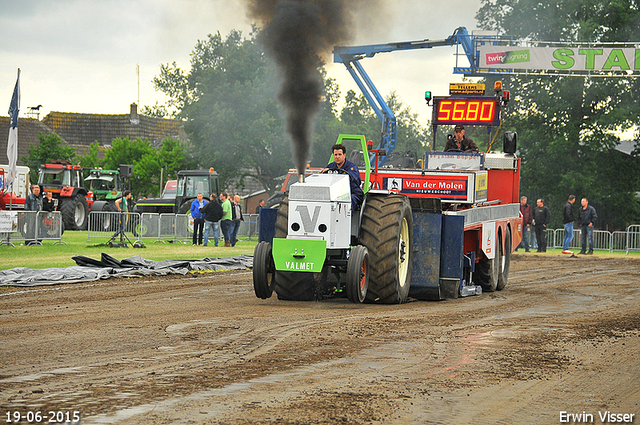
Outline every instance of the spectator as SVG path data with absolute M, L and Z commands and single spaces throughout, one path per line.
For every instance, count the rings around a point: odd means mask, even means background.
M 569 195 L 568 200 L 565 204 L 563 208 L 563 217 L 564 233 L 563 254 L 573 254 L 573 252 L 569 250 L 570 245 L 573 239 L 573 222 L 575 221 L 573 209 L 573 205 L 575 201 L 575 195 Z
M 51 191 L 47 191 L 45 194 L 45 199 L 44 197 L 43 202 L 42 209 L 43 211 L 52 212 L 56 211 L 57 206 L 58 204 L 57 199 L 53 199 Z
M 58 200 L 53 198 L 51 191 L 45 191 L 45 197 L 43 198 L 42 211 L 47 212 L 47 214 L 43 214 L 40 221 L 41 229 L 42 233 L 38 234 L 48 235 L 50 229 L 55 235 L 55 230 L 56 224 L 54 224 L 49 228 L 47 227 L 46 220 L 50 213 L 55 211 L 58 204 Z M 60 223 L 57 224 L 60 225 Z
M 537 242 L 538 246 L 537 252 L 546 252 L 547 241 L 546 238 L 547 226 L 550 221 L 550 212 L 548 207 L 544 206 L 544 199 L 538 199 L 536 208 L 534 210 L 533 216 Z
M 466 137 L 465 134 L 466 133 L 463 125 L 457 125 L 454 131 L 455 137 L 449 137 L 445 146 L 444 152 L 478 152 L 478 147 L 472 139 Z
M 32 184 L 32 193 L 27 196 L 25 202 L 24 207 L 25 211 L 42 211 L 42 197 L 40 193 L 40 186 L 37 184 Z
M 264 208 L 265 202 L 264 198 L 263 200 L 262 198 L 259 202 L 258 206 L 256 207 L 255 212 L 257 214 L 259 214 L 261 209 Z
M 132 195 L 130 190 L 125 190 L 122 196 L 115 201 L 115 205 L 117 209 L 120 214 L 120 219 L 119 228 L 117 232 L 113 235 L 114 237 L 120 233 L 124 233 L 125 229 L 125 225 L 128 219 L 128 215 L 125 213 L 129 213 L 131 210 L 131 201 Z
M 193 238 L 192 242 L 193 246 L 202 245 L 203 239 L 203 233 L 205 220 L 201 210 L 207 203 L 207 201 L 203 199 L 203 195 L 201 191 L 197 193 L 197 198 L 193 200 L 190 210 L 192 216 L 194 220 L 194 229 Z
M 27 227 L 25 245 L 31 245 L 37 244 L 40 242 L 35 240 L 37 231 L 36 228 L 37 212 L 42 210 L 43 202 L 40 190 L 40 186 L 37 184 L 32 184 L 31 188 L 32 192 L 26 198 L 24 206 L 25 211 L 30 211 L 33 213 L 26 213 L 26 223 Z
M 580 254 L 592 255 L 594 248 L 593 233 L 594 225 L 597 220 L 596 209 L 588 204 L 588 200 L 585 196 L 581 201 L 582 208 L 579 209 L 577 223 L 581 225 L 581 231 L 582 247 Z M 587 243 L 587 238 L 589 245 L 589 251 L 586 253 Z
M 530 252 L 530 248 L 528 239 L 529 235 L 530 227 L 533 221 L 530 207 L 527 202 L 527 196 L 522 196 L 520 200 L 520 211 L 523 217 L 523 221 L 522 240 L 518 246 L 515 251 L 517 251 L 519 247 L 524 247 L 525 252 Z
M 232 203 L 232 215 L 233 227 L 230 235 L 231 239 L 231 246 L 235 247 L 237 240 L 237 234 L 240 227 L 240 222 L 243 221 L 243 217 L 240 202 L 241 199 L 239 195 L 234 195 L 234 203 Z
M 225 191 L 220 194 L 220 198 L 222 201 L 223 216 L 220 222 L 220 226 L 225 240 L 225 247 L 230 247 L 230 232 L 232 224 L 232 213 L 231 204 L 229 200 L 228 195 Z
M 223 215 L 222 207 L 215 193 L 210 194 L 210 201 L 201 209 L 201 213 L 204 214 L 205 223 L 204 226 L 204 246 L 208 246 L 209 235 L 211 227 L 213 229 L 215 246 L 218 247 L 219 237 L 219 222 Z
M 119 212 L 123 212 L 128 213 L 131 209 L 131 205 L 130 201 L 132 197 L 131 191 L 127 190 L 125 190 L 121 198 L 119 198 L 115 201 L 115 205 L 118 211 Z

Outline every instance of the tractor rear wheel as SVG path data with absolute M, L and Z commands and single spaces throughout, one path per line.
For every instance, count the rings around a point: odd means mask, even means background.
M 376 195 L 367 196 L 363 212 L 360 233 L 360 243 L 367 248 L 369 259 L 369 284 L 366 296 L 366 301 L 390 304 L 404 303 L 408 297 L 411 278 L 411 273 L 413 228 L 411 208 L 408 198 L 402 195 Z
M 85 230 L 87 223 L 87 216 L 88 206 L 85 197 L 81 194 L 77 194 L 75 197 L 63 199 L 60 208 L 63 218 L 65 226 L 65 229 L 76 230 Z
M 346 281 L 346 290 L 349 301 L 356 303 L 361 303 L 365 301 L 369 283 L 369 257 L 367 248 L 361 245 L 356 245 L 351 251 L 347 266 Z
M 254 253 L 253 270 L 253 279 L 254 291 L 257 297 L 263 299 L 270 298 L 273 292 L 275 267 L 273 261 L 271 245 L 270 243 L 263 241 L 256 245 Z
M 275 290 L 279 299 L 283 300 L 306 301 L 316 300 L 318 297 L 318 289 L 326 273 L 323 269 L 321 273 L 304 272 L 275 271 Z M 277 212 L 277 216 L 275 228 L 275 238 L 286 238 L 288 231 L 288 198 L 286 195 L 281 201 Z
M 501 260 L 497 286 L 496 287 L 497 290 L 503 290 L 507 283 L 510 266 L 511 251 L 512 245 L 511 236 L 511 232 L 508 227 L 506 230 L 505 242 L 500 244 L 501 250 Z

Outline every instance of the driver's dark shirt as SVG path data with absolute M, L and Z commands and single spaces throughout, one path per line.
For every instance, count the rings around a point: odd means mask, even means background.
M 329 163 L 326 168 L 330 170 L 336 170 L 339 168 L 347 173 L 350 177 L 350 184 L 352 207 L 352 211 L 357 209 L 361 205 L 364 198 L 364 193 L 361 187 L 362 183 L 360 175 L 358 168 L 355 164 L 350 161 L 345 159 L 345 161 L 342 165 L 342 167 L 338 167 L 338 165 L 334 162 Z
M 454 137 L 450 139 L 446 143 L 444 151 L 446 152 L 451 151 L 474 152 L 478 152 L 478 147 L 473 140 L 464 136 L 461 142 L 459 147 Z

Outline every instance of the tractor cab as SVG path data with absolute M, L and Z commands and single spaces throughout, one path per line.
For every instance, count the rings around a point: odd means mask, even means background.
M 91 169 L 89 176 L 84 179 L 85 187 L 94 194 L 94 199 L 98 201 L 115 200 L 121 196 L 122 188 L 122 184 L 120 180 L 120 175 L 119 171 L 115 170 Z

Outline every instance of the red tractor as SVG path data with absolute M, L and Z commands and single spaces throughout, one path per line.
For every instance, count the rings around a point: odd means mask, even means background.
M 88 214 L 91 209 L 93 202 L 93 193 L 87 191 L 82 184 L 82 168 L 78 165 L 74 165 L 68 162 L 57 162 L 41 165 L 38 182 L 43 192 L 50 191 L 53 193 L 53 197 L 58 200 L 59 205 L 58 210 L 61 212 L 65 230 L 86 230 L 88 223 Z

